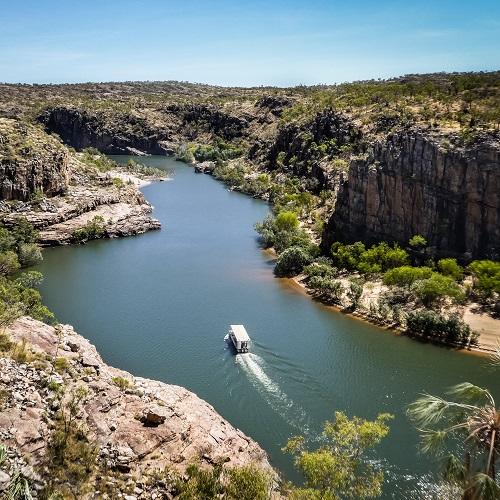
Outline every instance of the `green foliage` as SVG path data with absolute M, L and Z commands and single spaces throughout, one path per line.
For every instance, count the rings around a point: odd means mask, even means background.
M 309 279 L 315 276 L 331 278 L 337 276 L 338 270 L 331 265 L 331 264 L 319 261 L 320 262 L 316 261 L 304 267 L 303 272 Z
M 305 440 L 301 435 L 290 439 L 284 450 L 294 456 L 296 466 L 305 477 L 305 487 L 296 489 L 292 497 L 335 500 L 343 498 L 350 498 L 354 499 L 375 497 L 381 494 L 383 475 L 368 459 L 368 452 L 380 443 L 390 430 L 387 423 L 393 416 L 386 414 L 380 414 L 373 422 L 356 417 L 349 419 L 343 412 L 336 412 L 334 422 L 325 421 L 323 434 L 324 443 L 321 447 L 313 451 L 308 451 L 305 447 Z
M 453 345 L 466 346 L 472 346 L 477 345 L 478 336 L 469 326 L 456 316 L 452 316 L 447 318 L 438 314 L 433 311 L 425 310 L 411 312 L 407 315 L 406 322 L 407 334 L 421 337 L 425 339 L 431 340 Z
M 290 276 L 294 276 L 300 273 L 305 266 L 311 262 L 312 258 L 308 251 L 302 247 L 298 246 L 293 246 L 286 248 L 279 256 L 274 271 L 276 275 L 281 277 Z
M 419 249 L 423 248 L 427 246 L 427 241 L 423 236 L 419 235 L 414 235 L 411 239 L 410 237 L 409 243 L 410 247 L 417 249 Z
M 39 233 L 34 228 L 32 224 L 24 217 L 18 217 L 15 222 L 11 229 L 11 234 L 15 241 L 17 246 L 23 243 L 36 243 L 38 239 Z
M 120 390 L 124 391 L 132 386 L 131 382 L 127 379 L 123 377 L 119 376 L 117 376 L 112 378 L 112 380 L 113 384 L 117 386 Z
M 500 486 L 495 468 L 500 460 L 500 412 L 491 393 L 485 389 L 466 382 L 452 387 L 447 393 L 454 399 L 448 400 L 441 397 L 427 394 L 423 395 L 408 407 L 408 415 L 418 428 L 422 439 L 421 447 L 424 452 L 440 458 L 445 457 L 449 452 L 449 443 L 459 444 L 463 462 L 453 455 L 449 456 L 443 478 L 458 487 L 462 491 L 456 495 L 462 498 L 492 500 L 500 498 Z
M 359 304 L 363 291 L 363 282 L 358 279 L 350 279 L 349 286 L 347 290 L 347 296 L 351 302 L 351 307 L 354 311 Z
M 35 265 L 41 262 L 43 258 L 40 247 L 34 243 L 21 243 L 18 249 L 18 253 L 19 261 L 22 267 L 27 267 Z
M 20 269 L 20 265 L 18 257 L 16 253 L 12 251 L 7 251 L 7 252 L 0 254 L 0 276 L 7 276 L 13 274 Z
M 309 280 L 308 285 L 314 292 L 314 293 L 320 297 L 324 300 L 330 302 L 340 302 L 343 296 L 345 289 L 341 282 L 328 277 L 314 276 Z
M 400 266 L 387 271 L 384 275 L 383 280 L 386 285 L 406 286 L 407 287 L 411 285 L 416 281 L 430 278 L 434 271 L 428 267 L 424 267 Z
M 468 268 L 472 274 L 474 279 L 474 289 L 486 297 L 491 297 L 493 293 L 500 294 L 500 262 L 489 260 L 476 260 L 471 263 Z
M 429 278 L 415 282 L 412 289 L 415 294 L 421 301 L 427 307 L 438 305 L 446 298 L 452 299 L 454 301 L 459 302 L 464 300 L 465 294 L 461 287 L 452 278 L 433 272 Z
M 255 226 L 256 231 L 260 234 L 263 245 L 267 248 L 274 247 L 279 254 L 290 247 L 295 246 L 303 247 L 312 257 L 317 252 L 317 248 L 313 245 L 309 236 L 304 230 L 299 227 L 299 222 L 295 213 L 291 212 L 281 212 L 275 217 L 269 216 L 261 223 L 257 223 Z
M 122 189 L 125 185 L 124 181 L 120 178 L 118 177 L 113 177 L 112 182 L 114 186 L 118 189 Z
M 345 245 L 339 242 L 335 242 L 331 248 L 331 254 L 334 264 L 340 268 L 351 270 L 357 270 L 365 274 L 377 273 L 385 271 L 392 268 L 402 266 L 408 263 L 409 259 L 407 252 L 396 244 L 392 247 L 385 242 L 373 245 L 368 250 L 362 242 Z
M 87 148 L 82 151 L 82 158 L 83 162 L 92 167 L 97 168 L 101 172 L 106 172 L 117 168 L 118 164 L 112 160 L 95 148 Z
M 448 276 L 456 281 L 462 281 L 464 276 L 464 269 L 457 263 L 456 259 L 452 258 L 447 258 L 438 260 L 437 266 L 439 270 L 442 275 Z
M 95 467 L 98 449 L 89 439 L 85 430 L 78 420 L 79 415 L 88 393 L 84 387 L 79 387 L 72 392 L 66 402 L 57 414 L 53 431 L 48 446 L 48 466 L 50 470 L 52 479 L 57 479 L 62 482 L 68 482 L 78 485 L 85 482 Z
M 192 149 L 192 153 L 195 159 L 200 162 L 207 161 L 223 161 L 233 159 L 242 156 L 244 151 L 242 148 L 230 143 L 218 139 L 214 145 L 197 145 Z
M 221 498 L 232 500 L 269 500 L 272 483 L 268 474 L 253 465 L 230 468 L 225 468 L 217 464 L 213 468 L 205 469 L 196 464 L 191 464 L 187 469 L 188 480 L 177 479 L 176 488 L 179 492 L 179 500 L 215 500 Z
M 96 215 L 91 220 L 87 222 L 85 226 L 74 231 L 73 234 L 73 238 L 78 242 L 84 242 L 92 239 L 96 239 L 100 238 L 104 236 L 106 231 L 104 217 Z

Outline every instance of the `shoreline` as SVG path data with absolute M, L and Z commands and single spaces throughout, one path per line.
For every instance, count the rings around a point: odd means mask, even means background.
M 457 352 L 465 353 L 483 357 L 487 357 L 496 351 L 483 346 L 462 348 L 446 344 L 434 343 L 430 341 L 421 340 L 417 337 L 414 338 L 407 336 L 402 328 L 389 325 L 383 325 L 375 321 L 366 315 L 361 313 L 348 311 L 338 305 L 330 304 L 317 300 L 314 296 L 310 294 L 306 285 L 302 280 L 300 275 L 290 278 L 277 278 L 281 284 L 298 292 L 307 297 L 312 301 L 316 302 L 333 313 L 339 313 L 359 321 L 362 321 L 394 335 L 407 337 L 413 340 L 431 344 Z M 272 258 L 277 258 L 274 249 L 262 249 L 263 253 Z M 492 321 L 498 322 L 500 327 L 500 321 L 492 318 Z M 500 333 L 497 340 L 500 342 Z

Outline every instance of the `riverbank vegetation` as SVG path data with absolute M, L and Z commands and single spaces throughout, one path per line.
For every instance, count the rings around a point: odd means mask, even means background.
M 405 249 L 398 245 L 382 242 L 367 246 L 362 242 L 347 244 L 339 242 L 333 243 L 327 255 L 322 255 L 318 246 L 314 244 L 310 233 L 302 227 L 297 212 L 281 211 L 255 226 L 265 248 L 273 247 L 277 254 L 275 274 L 280 277 L 300 277 L 314 297 L 326 303 L 336 305 L 348 312 L 355 312 L 376 323 L 399 329 L 414 337 L 429 341 L 462 347 L 474 347 L 478 345 L 478 335 L 461 318 L 460 312 L 467 301 L 478 300 L 486 307 L 498 303 L 500 263 L 477 259 L 464 268 L 454 258 L 443 258 L 435 262 L 427 252 L 425 239 L 418 235 L 412 237 Z

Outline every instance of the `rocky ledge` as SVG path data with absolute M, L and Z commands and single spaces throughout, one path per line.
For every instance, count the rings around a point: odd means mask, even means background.
M 79 408 L 77 417 L 79 425 L 86 428 L 89 439 L 98 449 L 98 471 L 112 471 L 120 476 L 119 487 L 124 491 L 115 498 L 123 498 L 127 492 L 134 492 L 129 498 L 170 498 L 164 482 L 150 481 L 152 471 L 175 470 L 182 474 L 190 463 L 201 461 L 202 466 L 209 467 L 216 463 L 224 463 L 230 466 L 253 464 L 273 473 L 265 453 L 256 443 L 221 417 L 211 406 L 184 388 L 134 376 L 127 372 L 108 366 L 101 358 L 93 345 L 66 324 L 55 328 L 25 316 L 10 326 L 10 341 L 21 342 L 35 360 L 30 363 L 11 357 L 0 357 L 0 392 L 3 396 L 0 408 L 0 441 L 7 447 L 10 463 L 24 466 L 23 473 L 39 489 L 43 488 L 46 474 L 48 447 L 56 415 L 78 388 L 84 387 L 86 395 Z M 94 490 L 81 498 L 100 498 L 97 483 Z M 3 466 L 2 476 L 6 487 L 11 469 Z

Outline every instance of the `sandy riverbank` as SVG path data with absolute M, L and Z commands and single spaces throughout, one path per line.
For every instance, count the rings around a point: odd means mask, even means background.
M 479 334 L 479 347 L 463 349 L 457 348 L 458 351 L 483 355 L 490 355 L 498 346 L 500 342 L 500 320 L 493 318 L 489 315 L 476 312 L 477 304 L 472 303 L 467 305 L 464 312 L 463 319 L 471 328 Z M 400 327 L 387 324 L 381 324 L 360 311 L 352 312 L 343 307 L 329 304 L 321 303 L 323 307 L 327 308 L 333 312 L 345 314 L 355 319 L 367 322 L 383 330 L 392 332 L 393 334 L 400 335 L 404 333 Z M 307 296 L 312 300 L 316 300 L 309 292 L 304 280 L 304 276 L 300 275 L 293 278 L 279 278 L 283 285 L 293 289 Z M 368 288 L 363 294 L 363 298 L 373 299 L 379 296 L 383 286 L 376 282 L 367 282 Z M 268 255 L 275 255 L 273 251 L 265 250 Z M 348 281 L 348 276 L 344 281 Z

